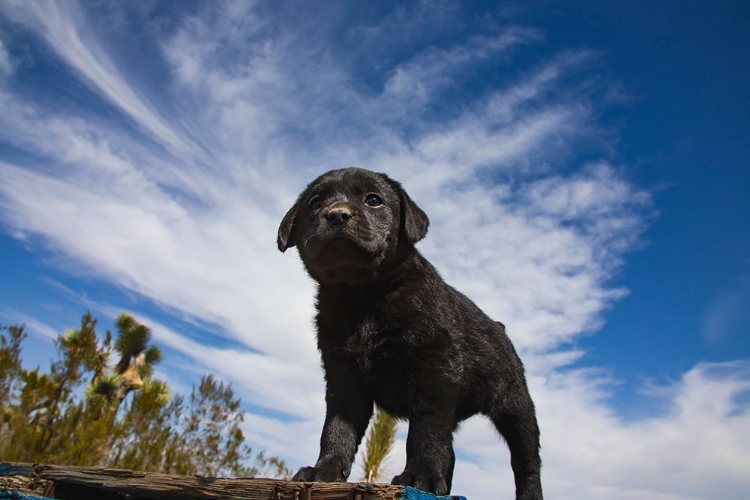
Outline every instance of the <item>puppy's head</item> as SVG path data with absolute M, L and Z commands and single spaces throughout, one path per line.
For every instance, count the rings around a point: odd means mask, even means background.
M 418 241 L 426 235 L 429 221 L 426 215 L 409 197 L 399 183 L 382 174 L 356 168 L 329 171 L 315 180 L 308 186 L 285 216 L 279 228 L 277 242 L 281 252 L 296 245 L 309 274 L 321 284 L 359 283 L 376 280 L 391 271 L 399 259 Z

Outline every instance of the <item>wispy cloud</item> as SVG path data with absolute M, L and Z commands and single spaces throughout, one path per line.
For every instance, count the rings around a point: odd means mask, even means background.
M 685 374 L 682 379 L 660 389 L 653 397 L 667 405 L 667 413 L 635 422 L 622 422 L 608 406 L 609 382 L 601 373 L 589 370 L 553 371 L 531 377 L 531 385 L 536 396 L 542 432 L 543 468 L 547 491 L 560 498 L 601 498 L 624 499 L 651 498 L 687 499 L 712 498 L 720 490 L 725 497 L 741 496 L 748 486 L 742 472 L 750 466 L 748 434 L 742 431 L 750 422 L 750 415 L 738 400 L 750 391 L 748 362 L 700 364 Z M 498 496 L 512 496 L 513 486 L 506 451 L 487 438 L 488 430 L 485 421 L 473 420 L 463 427 L 457 440 L 457 446 L 471 454 L 471 459 L 457 464 L 457 490 L 470 497 L 482 498 L 492 491 Z
M 709 305 L 703 316 L 702 332 L 706 340 L 714 344 L 726 339 L 727 335 L 731 334 L 735 325 L 739 323 L 742 317 L 747 314 L 748 306 L 748 298 L 741 290 L 736 289 L 724 293 L 714 299 Z
M 48 340 L 54 340 L 61 333 L 51 326 L 35 318 L 14 310 L 4 310 L 0 310 L 0 315 L 8 319 L 2 322 L 3 326 L 7 326 L 11 324 L 16 325 L 25 325 L 27 334 L 30 331 L 34 334 L 38 335 Z
M 153 112 L 153 108 L 137 92 L 123 76 L 91 29 L 93 25 L 86 17 L 76 2 L 70 2 L 53 0 L 48 2 L 11 3 L 6 11 L 14 21 L 26 24 L 43 38 L 47 43 L 73 71 L 78 72 L 84 81 L 128 115 L 136 122 L 169 146 L 175 147 L 178 151 L 183 152 L 187 145 L 164 119 Z
M 430 234 L 419 246 L 447 279 L 505 324 L 524 355 L 543 430 L 544 478 L 551 496 L 563 498 L 697 498 L 716 488 L 730 495 L 748 485 L 740 472 L 750 459 L 749 443 L 729 440 L 750 416 L 735 397 L 748 389 L 746 364 L 699 365 L 668 389 L 669 412 L 642 421 L 622 422 L 609 405 L 613 382 L 604 370 L 580 370 L 575 363 L 584 354 L 570 346 L 581 336 L 593 334 L 602 325 L 603 313 L 628 291 L 611 284 L 627 252 L 637 247 L 651 206 L 650 194 L 634 186 L 606 154 L 612 146 L 597 121 L 598 100 L 588 85 L 578 85 L 598 55 L 588 50 L 573 50 L 546 57 L 520 71 L 509 67 L 512 55 L 545 41 L 541 31 L 519 26 L 494 26 L 483 35 L 463 36 L 455 30 L 452 43 L 432 43 L 419 25 L 436 26 L 457 5 L 445 2 L 439 10 L 398 8 L 377 23 L 352 23 L 345 30 L 346 52 L 301 20 L 293 29 L 254 3 L 200 4 L 199 12 L 162 22 L 140 17 L 141 35 L 170 81 L 150 85 L 114 56 L 118 45 L 105 39 L 106 29 L 91 30 L 93 13 L 71 2 L 4 4 L 4 14 L 45 44 L 71 75 L 116 112 L 54 106 L 11 85 L 0 85 L 0 141 L 26 154 L 0 160 L 2 219 L 10 232 L 35 235 L 83 270 L 217 328 L 236 342 L 231 349 L 201 342 L 145 315 L 159 342 L 192 363 L 191 370 L 210 370 L 233 382 L 249 408 L 245 429 L 252 442 L 299 465 L 314 459 L 323 412 L 322 381 L 311 324 L 313 285 L 293 254 L 278 254 L 274 244 L 278 222 L 306 183 L 325 169 L 356 165 L 386 172 L 400 180 L 432 219 Z M 496 496 L 498 486 L 512 489 L 506 449 L 482 420 L 471 420 L 459 434 L 456 491 L 474 498 Z M 506 83 L 458 95 L 476 72 L 507 69 Z M 594 161 L 578 161 L 574 151 L 579 144 L 602 155 Z M 397 36 L 420 40 L 413 53 L 399 53 Z M 372 81 L 365 81 L 356 70 L 366 66 Z M 156 98 L 170 101 L 168 106 L 153 106 Z M 3 73 L 7 84 L 20 71 Z
M 7 74 L 13 73 L 13 66 L 10 59 L 8 52 L 3 42 L 1 37 L 2 33 L 0 33 L 0 72 Z

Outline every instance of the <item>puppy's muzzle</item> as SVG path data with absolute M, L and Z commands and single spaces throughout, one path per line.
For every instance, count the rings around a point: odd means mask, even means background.
M 337 203 L 328 210 L 326 214 L 326 219 L 330 222 L 336 225 L 343 225 L 347 223 L 353 216 L 353 211 L 349 205 L 342 203 Z

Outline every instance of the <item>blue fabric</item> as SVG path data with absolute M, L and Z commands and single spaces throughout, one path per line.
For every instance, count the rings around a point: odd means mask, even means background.
M 405 500 L 436 500 L 440 499 L 451 500 L 466 500 L 466 498 L 461 496 L 438 496 L 434 494 L 423 491 L 406 485 L 403 489 L 403 494 L 402 498 Z
M 47 497 L 43 497 L 31 494 L 21 493 L 17 491 L 9 491 L 0 491 L 0 500 L 54 500 Z

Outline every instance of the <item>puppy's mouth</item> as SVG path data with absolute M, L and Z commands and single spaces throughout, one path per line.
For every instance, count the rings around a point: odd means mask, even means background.
M 343 225 L 323 224 L 310 231 L 300 247 L 300 253 L 310 271 L 314 270 L 347 274 L 351 272 L 358 273 L 377 267 L 382 253 L 383 242 L 366 226 L 356 221 Z
M 317 264 L 321 267 L 332 268 L 344 266 L 358 266 L 367 267 L 371 265 L 374 257 L 378 254 L 371 246 L 369 241 L 356 236 L 352 235 L 345 231 L 341 231 L 327 239 L 323 241 L 319 242 L 319 248 L 314 257 Z
M 300 248 L 300 254 L 311 276 L 322 285 L 330 285 L 353 284 L 371 281 L 377 276 L 384 257 L 375 240 L 366 241 L 342 231 L 324 238 L 317 238 L 313 241 L 309 241 L 305 248 Z

